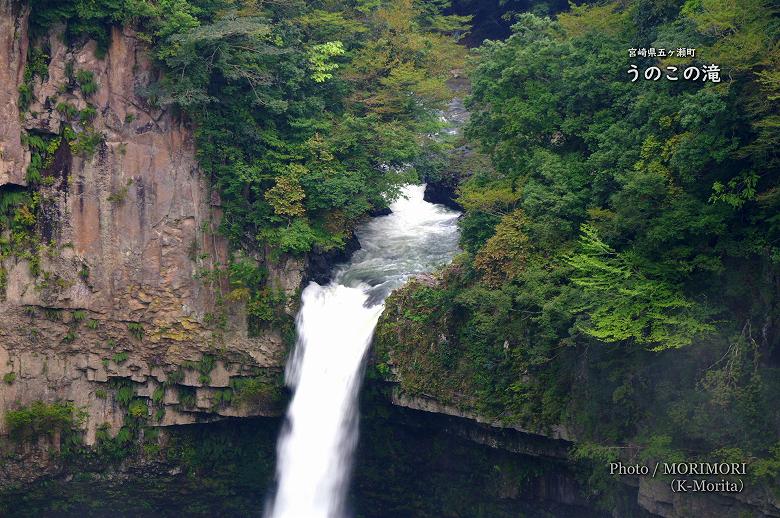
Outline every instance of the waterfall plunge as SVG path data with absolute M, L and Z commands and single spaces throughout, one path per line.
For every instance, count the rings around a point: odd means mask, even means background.
M 330 284 L 322 286 L 312 282 L 302 293 L 302 307 L 297 319 L 298 342 L 286 370 L 286 382 L 295 391 L 287 415 L 287 422 L 279 440 L 277 470 L 278 490 L 265 516 L 272 518 L 342 518 L 345 513 L 345 502 L 353 456 L 358 437 L 357 406 L 364 357 L 387 295 L 413 275 L 429 271 L 450 261 L 458 249 L 457 212 L 423 201 L 424 186 L 406 186 L 402 197 L 391 206 L 393 214 L 373 219 L 357 231 L 361 248 L 346 265 L 337 268 Z

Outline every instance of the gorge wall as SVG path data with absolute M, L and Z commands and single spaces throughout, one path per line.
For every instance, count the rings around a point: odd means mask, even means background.
M 84 411 L 85 444 L 94 444 L 99 429 L 115 436 L 127 419 L 129 397 L 134 403 L 134 413 L 154 427 L 208 421 L 220 416 L 277 415 L 282 402 L 279 379 L 286 348 L 280 331 L 273 329 L 249 337 L 242 303 L 228 302 L 221 295 L 225 282 L 218 272 L 227 259 L 227 243 L 215 232 L 219 219 L 219 200 L 198 170 L 191 131 L 173 112 L 152 107 L 137 93 L 156 77 L 144 43 L 129 29 L 114 28 L 107 51 L 100 57 L 94 41 L 72 47 L 63 42 L 62 27 L 32 43 L 27 24 L 30 7 L 6 0 L 0 1 L 0 199 L 20 192 L 32 199 L 36 209 L 21 247 L 12 224 L 3 230 L 0 275 L 0 415 L 0 438 L 7 434 L 5 413 L 36 402 L 70 401 Z M 284 258 L 271 261 L 259 256 L 251 259 L 265 263 L 273 283 L 294 302 L 303 277 L 303 260 Z M 32 44 L 46 54 L 44 73 L 30 61 Z M 39 170 L 40 180 L 32 187 L 27 180 L 31 166 Z M 32 90 L 27 106 L 20 106 L 24 88 Z M 39 152 L 28 140 L 44 141 L 47 149 Z M 124 402 L 116 399 L 124 386 Z
M 13 440 L 5 416 L 36 403 L 70 402 L 81 414 L 84 445 L 94 447 L 128 429 L 143 436 L 146 427 L 170 430 L 170 437 L 160 433 L 161 442 L 175 440 L 183 426 L 237 417 L 281 415 L 284 403 L 280 377 L 289 344 L 278 327 L 270 327 L 258 336 L 249 336 L 243 303 L 225 300 L 226 281 L 218 272 L 227 262 L 228 244 L 217 232 L 221 202 L 199 171 L 191 128 L 171 110 L 154 108 L 140 93 L 157 79 L 146 45 L 131 29 L 114 28 L 104 54 L 94 41 L 73 45 L 66 44 L 62 26 L 39 38 L 31 37 L 28 25 L 29 7 L 10 0 L 0 0 L 0 198 L 19 192 L 36 199 L 35 220 L 26 227 L 25 246 L 14 245 L 13 225 L 3 226 L 0 280 L 0 492 L 10 489 L 19 497 L 43 478 L 64 483 L 73 471 L 53 450 L 62 449 L 60 434 L 38 436 L 34 442 Z M 268 252 L 250 259 L 264 263 L 274 284 L 286 294 L 288 316 L 295 315 L 298 292 L 305 277 L 325 281 L 321 273 L 345 256 L 271 259 Z M 445 428 L 447 434 L 504 450 L 560 460 L 566 454 L 558 448 L 553 456 L 546 443 L 500 442 L 466 424 L 445 426 L 433 421 L 425 429 Z M 166 463 L 141 457 L 128 459 L 117 474 L 100 475 L 118 486 L 144 472 L 183 484 Z M 539 489 L 549 500 L 584 505 L 567 475 L 558 491 Z M 259 425 L 274 430 L 258 450 L 270 456 L 277 423 Z M 47 502 L 51 494 L 30 489 L 31 497 Z M 28 144 L 32 136 L 45 142 L 45 151 Z M 42 177 L 36 182 L 28 181 L 31 165 Z M 226 426 L 212 424 L 215 436 L 226 433 Z M 77 144 L 93 137 L 92 150 Z M 28 103 L 22 103 L 24 88 L 30 89 Z M 243 450 L 256 450 L 256 444 L 244 445 Z M 82 83 L 95 83 L 93 92 Z M 442 409 L 425 408 L 434 415 Z
M 143 92 L 158 79 L 144 40 L 131 30 L 114 27 L 106 50 L 93 42 L 66 44 L 62 26 L 43 36 L 29 34 L 29 7 L 10 0 L 0 0 L 0 211 L 5 213 L 10 199 L 26 199 L 14 215 L 0 214 L 0 256 L 0 491 L 10 487 L 17 491 L 39 478 L 64 474 L 62 458 L 49 452 L 62 448 L 60 433 L 39 435 L 37 442 L 16 441 L 5 417 L 40 402 L 50 405 L 69 401 L 78 411 L 84 445 L 91 447 L 129 435 L 138 443 L 151 428 L 161 440 L 149 439 L 150 452 L 178 434 L 196 434 L 189 448 L 264 420 L 224 421 L 229 417 L 273 416 L 248 433 L 244 451 L 251 452 L 235 470 L 263 461 L 263 483 L 271 484 L 274 442 L 285 400 L 280 378 L 290 340 L 289 327 L 304 280 L 327 270 L 338 255 L 312 261 L 259 251 L 247 260 L 264 265 L 273 286 L 284 293 L 288 328 L 274 324 L 249 335 L 244 303 L 228 298 L 229 287 L 224 271 L 230 248 L 217 231 L 222 203 L 199 170 L 191 127 L 171 109 L 159 109 L 148 102 Z M 370 438 L 404 419 L 411 429 L 399 434 L 398 451 L 372 451 L 378 469 L 362 471 L 377 483 L 366 490 L 370 509 L 376 495 L 387 497 L 386 474 L 390 472 L 414 486 L 418 474 L 395 453 L 439 462 L 462 476 L 460 485 L 448 488 L 454 495 L 469 483 L 473 471 L 463 469 L 447 447 L 454 436 L 465 450 L 478 443 L 509 466 L 528 465 L 527 458 L 541 459 L 533 474 L 504 472 L 483 486 L 498 486 L 496 498 L 505 504 L 508 517 L 518 509 L 520 481 L 542 473 L 530 496 L 585 509 L 591 505 L 575 481 L 569 451 L 577 435 L 563 426 L 533 427 L 482 418 L 460 391 L 441 394 L 409 389 L 398 376 L 408 358 L 400 354 L 394 327 L 403 312 L 406 289 L 384 318 L 384 344 L 379 347 L 377 360 L 385 396 L 396 406 L 388 425 L 366 429 Z M 688 498 L 672 494 L 663 482 L 630 479 L 633 500 L 619 515 L 636 516 L 643 512 L 666 516 L 757 514 L 779 516 L 777 497 L 753 492 L 735 498 L 719 495 Z M 180 471 L 164 461 L 128 460 L 129 473 L 113 482 L 159 474 L 181 484 Z M 452 338 L 430 325 L 431 341 L 404 340 L 423 354 L 419 364 L 425 366 L 425 344 L 433 351 Z M 444 430 L 447 439 L 435 447 L 414 449 L 413 442 L 431 435 L 431 430 Z M 250 477 L 244 487 L 261 499 L 258 477 Z M 497 463 L 481 463 L 473 460 L 474 474 L 495 469 Z M 427 381 L 442 382 L 450 374 L 434 371 Z M 414 489 L 404 489 L 393 495 L 408 500 Z M 209 470 L 225 460 L 217 454 Z M 452 200 L 455 182 L 444 193 Z M 463 511 L 450 501 L 452 515 Z M 468 148 L 462 147 L 463 159 L 471 158 Z M 435 287 L 436 278 L 422 280 Z M 561 470 L 547 472 L 551 463 Z

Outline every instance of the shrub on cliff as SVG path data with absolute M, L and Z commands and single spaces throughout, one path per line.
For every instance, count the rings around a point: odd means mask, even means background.
M 29 405 L 21 407 L 16 410 L 8 411 L 5 417 L 10 436 L 18 440 L 27 440 L 43 435 L 51 435 L 56 432 L 71 431 L 79 427 L 85 416 L 83 412 L 79 411 L 72 402 L 65 402 L 45 403 L 41 401 L 35 401 Z

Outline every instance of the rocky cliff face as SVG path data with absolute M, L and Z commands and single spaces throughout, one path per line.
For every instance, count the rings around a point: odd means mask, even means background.
M 279 330 L 249 337 L 242 304 L 225 302 L 220 297 L 226 282 L 217 274 L 227 258 L 227 244 L 214 231 L 219 219 L 219 201 L 199 172 L 190 128 L 170 111 L 152 107 L 137 93 L 156 78 L 144 44 L 129 30 L 114 29 L 107 53 L 97 58 L 94 41 L 72 47 L 65 44 L 60 29 L 38 41 L 29 42 L 26 8 L 8 0 L 0 0 L 0 196 L 23 192 L 36 201 L 32 252 L 19 253 L 10 244 L 12 230 L 4 230 L 0 294 L 0 419 L 0 437 L 7 433 L 4 414 L 35 401 L 70 401 L 87 412 L 83 425 L 86 443 L 94 444 L 98 428 L 116 434 L 125 421 L 128 406 L 117 399 L 117 386 L 131 387 L 133 399 L 147 405 L 144 417 L 152 427 L 188 423 L 229 416 L 277 414 L 280 410 L 279 378 L 286 348 Z M 285 257 L 275 263 L 266 262 L 272 281 L 294 301 L 303 276 L 303 262 Z M 30 77 L 29 46 L 44 50 L 46 72 Z M 31 164 L 38 169 L 41 178 L 30 187 L 26 178 Z M 32 99 L 22 107 L 20 92 L 31 86 Z M 36 159 L 32 138 L 48 148 Z
M 29 153 L 23 149 L 21 142 L 21 126 L 18 103 L 19 97 L 18 87 L 22 83 L 28 44 L 27 27 L 28 7 L 15 6 L 13 0 L 0 0 L 0 60 L 0 135 L 2 135 L 2 147 L 0 147 L 0 186 L 11 183 L 24 185 L 26 163 L 29 163 Z

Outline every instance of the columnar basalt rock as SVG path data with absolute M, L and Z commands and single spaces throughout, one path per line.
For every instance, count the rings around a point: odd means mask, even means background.
M 23 144 L 23 133 L 60 142 L 41 174 L 44 180 L 35 189 L 41 200 L 35 230 L 39 245 L 40 272 L 31 273 L 30 257 L 7 257 L 1 264 L 8 277 L 0 302 L 0 377 L 7 376 L 0 386 L 0 437 L 7 432 L 4 416 L 8 411 L 38 401 L 70 401 L 85 412 L 85 443 L 94 444 L 98 428 L 108 425 L 113 435 L 124 425 L 127 408 L 118 402 L 111 384 L 120 381 L 132 387 L 133 396 L 148 405 L 148 424 L 161 426 L 207 421 L 221 416 L 276 415 L 281 413 L 279 383 L 286 347 L 278 330 L 249 337 L 243 304 L 226 302 L 219 296 L 227 287 L 223 278 L 209 278 L 208 273 L 227 263 L 228 245 L 217 233 L 219 205 L 198 169 L 191 127 L 169 110 L 153 107 L 138 93 L 157 78 L 145 44 L 129 29 L 114 28 L 106 54 L 97 58 L 94 40 L 69 47 L 59 26 L 42 41 L 28 42 L 27 11 L 13 2 L 1 0 L 0 13 L 0 190 L 23 187 L 31 153 Z M 45 48 L 49 58 L 47 75 L 34 77 L 31 104 L 21 108 L 18 99 L 30 44 Z M 272 282 L 292 299 L 300 287 L 305 261 L 287 257 L 267 266 Z M 66 127 L 80 137 L 95 134 L 93 150 L 77 149 L 61 136 Z M 263 389 L 238 400 L 236 380 L 252 380 Z M 80 72 L 89 76 L 98 89 L 85 94 L 72 77 Z M 94 110 L 89 123 L 67 111 Z
M 19 4 L 12 0 L 0 0 L 0 137 L 0 186 L 8 184 L 25 185 L 25 171 L 30 159 L 29 152 L 21 145 L 21 124 L 19 116 L 19 87 L 22 83 L 25 67 L 28 42 L 27 31 L 27 21 L 29 14 L 29 6 Z

